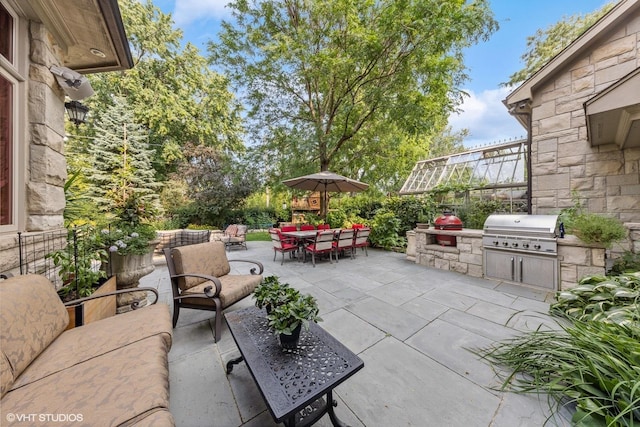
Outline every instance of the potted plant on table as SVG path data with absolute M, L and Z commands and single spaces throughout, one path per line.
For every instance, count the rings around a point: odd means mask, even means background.
M 269 326 L 279 337 L 281 346 L 285 349 L 293 349 L 297 347 L 301 331 L 303 327 L 307 330 L 310 322 L 318 322 L 322 320 L 319 316 L 319 310 L 316 299 L 310 295 L 303 295 L 299 294 L 288 301 L 273 308 L 267 316 Z
M 300 293 L 295 289 L 290 287 L 289 284 L 280 282 L 277 276 L 266 276 L 260 285 L 258 285 L 254 291 L 253 296 L 256 306 L 261 309 L 264 308 L 269 315 L 273 308 L 285 303 L 297 297 Z

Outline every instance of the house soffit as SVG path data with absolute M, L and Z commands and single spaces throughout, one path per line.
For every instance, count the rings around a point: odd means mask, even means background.
M 48 29 L 64 52 L 63 61 L 64 66 L 82 73 L 89 73 L 130 69 L 133 65 L 130 51 L 118 5 L 116 0 L 27 0 L 28 7 L 23 10 L 32 12 L 30 18 L 42 22 Z
M 640 9 L 640 0 L 622 0 L 610 11 L 579 37 L 557 55 L 544 65 L 544 66 L 507 96 L 505 103 L 508 107 L 522 101 L 533 99 L 533 94 L 536 88 L 553 77 L 573 60 L 589 49 L 591 49 L 601 36 L 614 27 L 621 21 L 626 19 L 634 11 Z
M 640 67 L 585 102 L 584 107 L 587 119 L 588 139 L 592 145 L 599 145 L 615 143 L 621 148 L 640 147 L 640 97 Z

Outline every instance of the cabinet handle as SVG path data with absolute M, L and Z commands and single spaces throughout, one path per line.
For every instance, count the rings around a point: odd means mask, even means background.
M 523 282 L 523 258 L 521 258 L 519 259 L 520 277 L 520 282 Z
M 515 261 L 514 257 L 511 257 L 511 280 L 514 281 L 515 281 Z

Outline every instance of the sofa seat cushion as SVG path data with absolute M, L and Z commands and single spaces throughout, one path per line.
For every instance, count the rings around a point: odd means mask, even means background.
M 228 275 L 219 278 L 222 285 L 222 289 L 219 297 L 223 308 L 227 307 L 252 293 L 262 280 L 262 275 Z M 202 294 L 207 286 L 211 286 L 215 292 L 215 285 L 209 280 L 183 292 L 182 296 L 187 296 L 190 294 Z M 182 303 L 191 303 L 201 305 L 215 305 L 211 299 L 204 299 L 200 298 L 196 299 L 183 298 Z
M 43 276 L 30 274 L 13 277 L 0 282 L 0 355 L 6 359 L 0 364 L 2 384 L 2 390 L 9 389 L 4 380 L 18 377 L 28 365 L 64 331 L 69 322 L 67 311 L 56 292 L 53 284 Z M 11 370 L 11 375 L 5 372 L 7 368 Z
M 140 419 L 145 414 L 152 414 L 159 410 L 169 410 L 169 400 L 168 356 L 164 337 L 155 335 L 114 350 L 101 356 L 95 357 L 22 387 L 12 389 L 2 399 L 2 413 L 34 414 L 81 414 L 82 423 L 60 423 L 55 425 L 124 425 L 133 420 Z M 30 367 L 25 370 L 26 374 Z
M 159 409 L 155 411 L 143 414 L 127 423 L 127 425 L 134 425 L 137 427 L 175 427 L 175 422 L 172 415 L 168 409 Z
M 149 337 L 156 336 L 160 337 L 163 349 L 168 352 L 171 347 L 172 339 L 172 327 L 168 305 L 159 303 L 154 305 L 111 317 L 79 327 L 68 330 L 61 335 L 15 380 L 13 388 L 18 388 L 92 359 L 109 353 L 117 349 L 143 340 Z
M 226 255 L 224 243 L 217 241 L 198 244 L 180 247 L 172 250 L 173 261 L 177 274 L 195 273 L 217 277 L 221 277 L 230 273 L 231 269 Z M 203 278 L 188 277 L 179 279 L 179 286 L 181 290 L 185 290 L 201 284 L 207 280 Z

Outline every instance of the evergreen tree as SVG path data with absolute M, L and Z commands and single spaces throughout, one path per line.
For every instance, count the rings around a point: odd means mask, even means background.
M 115 97 L 113 105 L 101 113 L 95 122 L 96 137 L 93 144 L 88 147 L 92 168 L 87 179 L 91 184 L 90 190 L 91 196 L 98 209 L 108 217 L 116 217 L 121 220 L 137 222 L 141 219 L 150 218 L 159 209 L 159 198 L 157 192 L 160 185 L 156 182 L 152 165 L 153 151 L 149 146 L 146 132 L 142 126 L 135 122 L 134 114 L 125 98 Z

